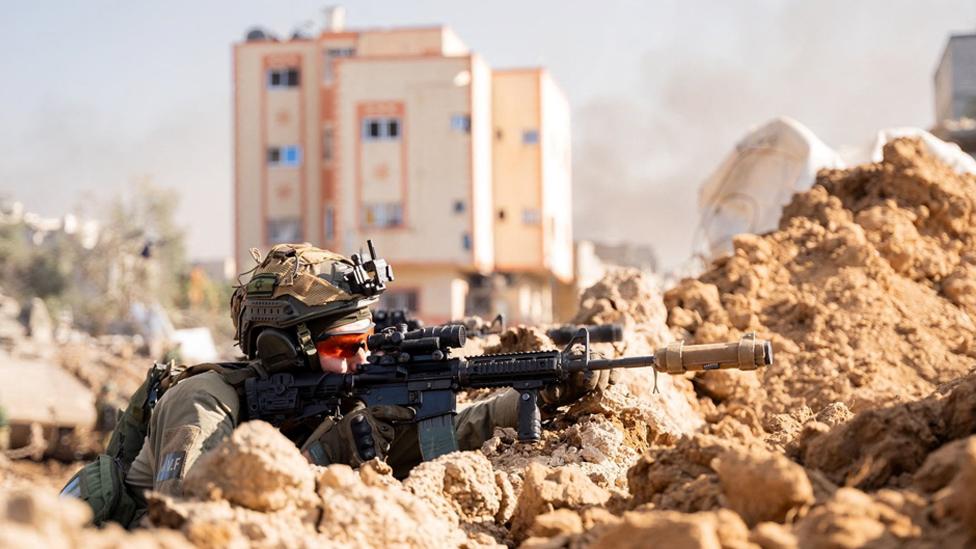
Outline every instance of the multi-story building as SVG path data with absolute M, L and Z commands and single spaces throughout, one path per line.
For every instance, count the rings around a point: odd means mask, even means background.
M 347 254 L 360 249 L 367 238 L 374 240 L 379 252 L 394 265 L 396 280 L 384 297 L 385 306 L 411 309 L 431 323 L 473 314 L 505 313 L 511 321 L 545 321 L 551 318 L 553 287 L 572 280 L 571 176 L 568 102 L 544 69 L 493 70 L 446 26 L 349 31 L 332 24 L 316 35 L 279 40 L 262 31 L 251 31 L 244 42 L 234 45 L 235 105 L 235 254 L 242 271 L 253 263 L 248 250 L 289 241 L 306 241 Z
M 950 37 L 934 75 L 936 110 L 936 123 L 964 118 L 976 118 L 976 34 L 955 34 Z
M 935 115 L 935 125 L 932 132 L 940 138 L 957 143 L 964 150 L 971 154 L 976 153 L 976 34 L 955 34 L 950 36 L 939 62 L 934 77 Z

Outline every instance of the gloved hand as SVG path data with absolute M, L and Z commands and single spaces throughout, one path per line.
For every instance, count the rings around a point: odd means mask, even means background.
M 594 390 L 605 390 L 608 385 L 613 384 L 616 380 L 616 370 L 600 370 L 598 371 L 576 372 L 564 383 L 544 389 L 539 392 L 540 401 L 551 407 L 569 405 Z
M 337 421 L 329 417 L 315 430 L 301 448 L 303 455 L 312 463 L 320 465 L 339 464 L 346 464 L 355 468 L 365 462 L 375 458 L 384 460 L 395 435 L 394 422 L 408 421 L 416 415 L 412 409 L 398 406 L 376 406 L 369 408 L 361 405 Z

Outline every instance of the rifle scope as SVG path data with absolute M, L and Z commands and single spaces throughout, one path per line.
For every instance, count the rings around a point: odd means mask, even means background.
M 461 325 L 446 325 L 440 326 L 426 327 L 408 331 L 395 328 L 388 328 L 367 338 L 367 347 L 374 351 L 392 351 L 415 352 L 426 350 L 457 348 L 463 347 L 466 341 L 466 334 L 465 327 Z

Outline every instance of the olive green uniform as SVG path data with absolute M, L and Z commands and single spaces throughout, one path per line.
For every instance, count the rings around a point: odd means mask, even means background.
M 187 378 L 166 391 L 155 407 L 150 418 L 148 436 L 125 478 L 126 483 L 134 488 L 151 489 L 173 495 L 180 495 L 182 479 L 202 453 L 211 449 L 233 432 L 240 416 L 240 399 L 236 390 L 216 372 L 210 371 Z M 491 436 L 496 426 L 516 426 L 518 392 L 511 389 L 494 398 L 467 406 L 455 416 L 455 433 L 461 450 L 476 450 Z M 387 454 L 387 461 L 398 475 L 402 476 L 421 460 L 416 424 L 407 424 L 396 427 L 395 437 Z

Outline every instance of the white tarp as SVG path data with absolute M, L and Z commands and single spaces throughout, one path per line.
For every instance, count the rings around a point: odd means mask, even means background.
M 909 127 L 886 129 L 878 132 L 873 142 L 867 151 L 862 150 L 858 153 L 844 154 L 844 160 L 850 165 L 854 165 L 871 162 L 880 162 L 882 158 L 883 148 L 888 142 L 900 137 L 914 137 L 920 139 L 932 155 L 936 157 L 959 173 L 976 173 L 976 159 L 965 152 L 956 144 L 944 141 L 925 130 Z
M 836 152 L 822 142 L 806 127 L 792 119 L 781 117 L 753 130 L 741 140 L 713 174 L 701 187 L 699 192 L 700 230 L 706 241 L 707 255 L 714 256 L 731 250 L 731 240 L 735 234 L 765 232 L 777 227 L 782 207 L 787 204 L 794 193 L 804 191 L 811 187 L 819 169 L 826 167 L 843 167 L 843 162 Z
M 944 142 L 930 133 L 917 128 L 893 128 L 880 131 L 866 148 L 846 150 L 843 157 L 821 141 L 808 129 L 797 121 L 783 117 L 750 131 L 736 146 L 717 169 L 702 185 L 699 192 L 699 208 L 700 216 L 699 239 L 704 238 L 705 256 L 712 257 L 731 251 L 731 240 L 736 234 L 766 232 L 777 228 L 783 205 L 787 204 L 794 193 L 808 190 L 814 182 L 818 171 L 824 168 L 843 168 L 850 165 L 881 161 L 884 145 L 895 138 L 908 136 L 920 138 L 932 154 L 960 173 L 976 173 L 976 161 L 955 144 Z

